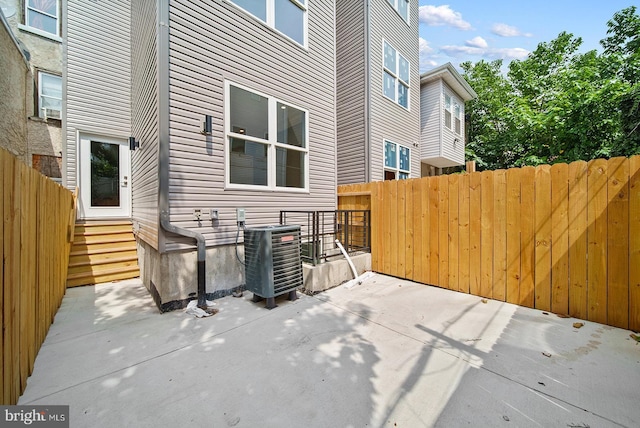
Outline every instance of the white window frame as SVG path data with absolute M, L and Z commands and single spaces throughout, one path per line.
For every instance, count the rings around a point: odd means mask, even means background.
M 403 179 L 407 179 L 411 178 L 411 149 L 407 146 L 402 145 L 388 139 L 383 139 L 383 167 L 384 171 L 394 172 L 396 180 Z M 392 144 L 396 146 L 396 166 L 395 168 L 387 166 L 385 162 L 386 147 L 387 143 Z M 410 169 L 400 169 L 400 148 L 403 148 L 407 150 L 409 154 L 408 164 Z M 400 174 L 406 174 L 406 177 L 400 177 Z
M 56 15 L 54 16 L 50 14 L 44 12 L 34 7 L 29 6 L 29 0 L 24 0 L 24 24 L 19 24 L 18 28 L 22 30 L 30 32 L 38 35 L 44 37 L 60 42 L 62 42 L 60 31 L 61 31 L 60 24 L 61 17 L 60 6 L 60 0 L 56 0 Z M 29 25 L 29 18 L 28 20 L 30 10 L 32 10 L 43 15 L 45 15 L 56 20 L 56 33 L 52 33 Z
M 266 94 L 249 87 L 229 81 L 225 81 L 225 113 L 224 128 L 225 136 L 224 140 L 225 150 L 225 189 L 232 190 L 251 190 L 302 193 L 309 193 L 309 114 L 308 110 L 291 103 Z M 230 90 L 231 86 L 244 90 L 268 99 L 268 134 L 266 139 L 259 138 L 231 131 Z M 267 145 L 267 186 L 232 183 L 230 180 L 231 168 L 230 138 L 235 138 Z M 304 147 L 299 147 L 278 142 L 277 121 L 277 103 L 292 107 L 305 113 L 305 134 Z M 277 148 L 283 148 L 304 153 L 304 188 L 277 186 Z
M 453 117 L 454 119 L 454 132 L 458 135 L 462 135 L 462 119 L 461 119 L 463 115 L 462 112 L 462 104 L 457 101 L 459 100 L 455 100 L 453 104 L 454 105 L 453 109 L 454 113 Z
M 52 73 L 50 73 L 38 70 L 37 75 L 38 73 L 38 96 L 37 105 L 38 111 L 36 116 L 47 119 L 56 119 L 60 120 L 62 112 L 62 97 L 58 98 L 47 95 L 43 95 L 42 90 L 43 89 L 42 78 L 44 76 L 50 76 L 55 77 L 60 79 L 61 89 L 62 94 L 62 76 Z M 58 100 L 60 101 L 61 108 L 58 112 L 58 116 L 48 116 L 44 110 L 42 99 L 44 97 L 46 97 Z
M 410 24 L 411 4 L 410 0 L 387 0 L 389 4 L 393 7 L 396 12 L 408 25 Z M 400 2 L 406 2 L 407 4 L 407 17 L 403 16 L 400 12 L 399 6 Z
M 452 96 L 445 92 L 444 95 L 443 110 L 444 108 L 444 126 L 448 129 L 452 130 L 453 116 L 452 108 L 453 104 L 453 101 Z M 449 103 L 448 107 L 447 105 L 447 98 L 449 102 Z M 447 125 L 447 118 L 449 119 Z
M 266 3 L 266 22 L 261 19 L 234 2 L 233 0 L 227 0 L 243 11 L 261 22 L 263 22 L 278 33 L 295 43 L 307 49 L 308 47 L 308 2 L 311 0 L 288 0 L 303 11 L 303 44 L 297 41 L 278 29 L 275 24 L 275 0 L 264 0 Z
M 411 102 L 410 95 L 411 84 L 410 86 L 411 66 L 410 61 L 405 57 L 389 42 L 383 39 L 382 48 L 382 62 L 383 66 L 382 81 L 382 91 L 384 96 L 403 108 L 410 111 Z M 392 70 L 386 67 L 384 59 L 386 45 L 390 46 L 395 52 L 396 60 L 395 58 L 396 69 Z M 386 72 L 394 78 L 394 98 L 390 98 L 385 92 L 384 81 Z M 400 58 L 404 59 L 407 62 L 408 66 L 409 81 L 402 80 L 399 76 Z M 399 86 L 402 85 L 407 87 L 407 105 L 406 107 L 399 103 Z

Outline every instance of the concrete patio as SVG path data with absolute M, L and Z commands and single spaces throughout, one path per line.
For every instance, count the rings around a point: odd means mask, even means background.
M 227 297 L 216 301 L 219 314 L 199 320 L 180 311 L 159 314 L 145 288 L 136 280 L 69 289 L 37 358 L 34 371 L 19 404 L 69 404 L 71 427 L 172 427 L 176 426 L 241 427 L 450 427 L 467 426 L 490 427 L 579 427 L 640 426 L 640 345 L 629 337 L 630 332 L 589 322 L 579 329 L 572 327 L 577 320 L 471 296 L 380 275 L 350 289 L 339 287 L 314 296 L 301 295 L 298 301 L 277 300 L 279 307 L 269 312 L 261 303 L 251 303 L 251 292 L 241 298 Z

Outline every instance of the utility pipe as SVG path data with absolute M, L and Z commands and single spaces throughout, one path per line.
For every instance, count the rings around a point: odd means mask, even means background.
M 338 246 L 348 262 L 349 265 L 352 271 L 354 278 L 358 277 L 357 271 L 351 259 L 343 246 L 340 242 L 340 241 L 336 239 L 335 242 Z
M 204 236 L 200 233 L 173 225 L 170 221 L 169 187 L 170 155 L 169 111 L 169 3 L 161 0 L 158 4 L 158 32 L 157 36 L 158 46 L 158 111 L 159 127 L 158 131 L 159 183 L 158 193 L 161 228 L 168 232 L 195 239 L 197 244 L 197 291 L 198 307 L 204 310 L 207 308 L 205 275 L 206 243 Z M 160 253 L 166 251 L 166 244 L 162 243 L 159 249 Z
M 206 241 L 204 235 L 198 232 L 172 225 L 169 219 L 169 213 L 166 211 L 162 211 L 160 217 L 162 227 L 165 231 L 194 239 L 195 239 L 197 246 L 197 296 L 198 302 L 197 306 L 205 311 L 207 308 L 205 272 L 206 248 Z

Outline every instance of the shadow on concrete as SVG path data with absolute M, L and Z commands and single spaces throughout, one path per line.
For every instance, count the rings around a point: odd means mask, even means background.
M 328 307 L 318 300 L 304 295 L 297 301 L 278 300 L 279 307 L 271 311 L 264 309 L 263 303 L 251 303 L 251 293 L 246 292 L 242 298 L 227 297 L 216 301 L 219 314 L 199 320 L 180 311 L 159 314 L 144 285 L 115 283 L 70 290 L 36 363 L 36 369 L 19 404 L 70 404 L 73 426 L 305 426 L 324 426 L 326 419 L 343 421 L 344 426 L 361 426 L 373 412 L 373 369 L 379 361 L 375 345 L 358 331 L 367 320 Z M 361 307 L 361 312 L 366 315 L 367 307 Z

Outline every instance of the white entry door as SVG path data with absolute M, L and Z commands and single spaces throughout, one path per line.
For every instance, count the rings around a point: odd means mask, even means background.
M 80 218 L 128 218 L 131 214 L 131 180 L 130 153 L 127 141 L 108 138 L 81 136 L 80 141 L 79 175 L 80 213 Z

